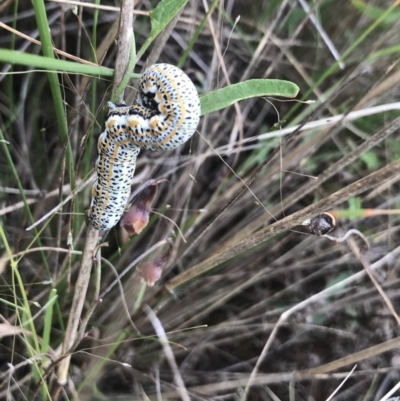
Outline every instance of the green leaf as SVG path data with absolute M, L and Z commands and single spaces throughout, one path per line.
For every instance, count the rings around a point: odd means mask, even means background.
M 87 65 L 69 61 L 54 59 L 54 58 L 36 55 L 10 50 L 0 49 L 0 62 L 22 65 L 53 71 L 60 71 L 69 73 L 73 73 L 102 76 L 113 76 L 114 72 L 112 69 L 103 67 Z M 135 73 L 135 77 L 139 76 Z
M 48 301 L 45 307 L 45 316 L 44 321 L 42 338 L 41 345 L 41 353 L 43 354 L 47 353 L 50 343 L 50 338 L 52 326 L 53 309 L 53 305 L 57 299 L 57 292 L 54 287 L 50 292 Z
M 74 174 L 73 155 L 71 145 L 68 136 L 68 128 L 66 111 L 61 92 L 61 86 L 59 80 L 58 74 L 51 72 L 47 73 L 53 100 L 54 108 L 56 114 L 60 136 L 64 145 L 66 148 L 66 169 L 72 189 L 75 181 Z M 36 0 L 33 4 L 34 11 L 39 32 L 43 54 L 50 59 L 55 59 L 52 43 L 51 31 L 49 27 L 44 0 Z
M 365 15 L 373 20 L 377 20 L 385 13 L 387 9 L 382 8 L 373 6 L 371 6 L 360 0 L 352 0 L 352 4 L 360 11 Z M 384 23 L 388 24 L 392 24 L 398 21 L 400 17 L 400 10 L 394 10 L 390 14 L 386 15 L 384 19 Z
M 201 115 L 203 115 L 211 113 L 227 107 L 238 101 L 254 97 L 273 96 L 278 96 L 290 98 L 294 98 L 298 93 L 299 89 L 298 86 L 293 83 L 288 81 L 267 79 L 254 79 L 228 86 L 206 94 L 200 97 L 201 105 Z
M 203 30 L 205 25 L 208 21 L 209 17 L 214 10 L 219 0 L 213 0 L 212 4 L 210 5 L 209 9 L 202 19 L 199 25 L 198 25 L 187 46 L 180 58 L 177 64 L 177 65 L 181 69 L 184 64 L 189 55 L 189 54 L 197 40 Z
M 175 16 L 186 4 L 189 0 L 162 0 L 150 14 L 151 22 L 151 31 L 149 36 L 144 43 L 136 56 L 138 61 L 152 42 L 157 36 L 168 24 Z
M 379 159 L 376 153 L 372 151 L 368 151 L 366 152 L 360 156 L 360 159 L 367 165 L 367 169 L 371 171 L 372 170 L 377 169 L 379 165 Z
M 395 46 L 385 47 L 381 49 L 372 53 L 368 56 L 367 62 L 369 63 L 373 63 L 380 59 L 381 58 L 387 55 L 393 54 L 400 53 L 400 45 L 393 45 Z
M 358 197 L 352 197 L 348 199 L 349 208 L 347 209 L 354 211 L 359 211 L 361 208 L 361 199 Z

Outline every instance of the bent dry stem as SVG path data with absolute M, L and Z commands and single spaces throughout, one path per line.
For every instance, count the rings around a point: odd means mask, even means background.
M 84 250 L 82 256 L 78 279 L 75 286 L 75 291 L 66 333 L 62 349 L 62 354 L 66 354 L 76 342 L 78 338 L 78 329 L 87 292 L 93 261 L 95 248 L 96 249 L 99 236 L 99 231 L 91 226 L 88 230 Z M 67 382 L 68 371 L 71 355 L 69 355 L 61 361 L 58 368 L 58 383 L 64 386 Z M 81 328 L 80 332 L 84 332 L 84 328 Z

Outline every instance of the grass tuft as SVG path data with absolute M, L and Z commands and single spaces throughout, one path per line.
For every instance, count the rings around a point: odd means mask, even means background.
M 1 7 L 0 138 L 0 241 L 2 365 L 0 399 L 61 401 L 65 399 L 244 400 L 358 399 L 376 401 L 396 396 L 398 378 L 400 221 L 399 70 L 399 2 L 326 0 L 289 2 L 281 0 L 215 1 L 164 0 L 157 2 L 135 2 L 135 12 L 120 13 L 113 2 L 97 0 L 91 3 L 33 1 L 4 3 Z M 190 142 L 171 153 L 141 152 L 132 182 L 133 204 L 148 198 L 152 180 L 160 184 L 151 205 L 147 227 L 131 239 L 120 225 L 101 238 L 88 229 L 85 212 L 89 205 L 97 138 L 104 128 L 104 105 L 113 98 L 135 98 L 137 73 L 148 65 L 148 59 L 179 65 L 193 80 L 201 97 L 202 117 L 198 131 Z M 325 236 L 311 235 L 306 222 L 327 211 L 334 217 L 336 229 Z M 161 279 L 143 282 L 142 266 L 162 269 Z M 122 33 L 135 39 L 132 45 L 119 50 Z M 84 296 L 78 289 L 85 274 Z

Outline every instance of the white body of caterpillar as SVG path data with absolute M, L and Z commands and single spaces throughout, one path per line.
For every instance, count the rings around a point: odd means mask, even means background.
M 99 155 L 96 163 L 97 179 L 92 188 L 92 198 L 89 210 L 89 220 L 92 226 L 100 230 L 110 229 L 118 223 L 126 206 L 130 193 L 130 181 L 135 171 L 136 159 L 141 149 L 160 150 L 166 150 L 173 149 L 185 142 L 192 136 L 196 129 L 200 118 L 200 103 L 195 86 L 186 74 L 177 67 L 167 64 L 156 64 L 145 70 L 140 82 L 138 94 L 133 106 L 117 105 L 109 102 L 109 111 L 106 119 L 105 130 L 100 136 L 98 142 L 98 149 Z

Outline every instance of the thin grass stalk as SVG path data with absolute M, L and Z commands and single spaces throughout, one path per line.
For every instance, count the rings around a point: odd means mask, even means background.
M 259 230 L 247 238 L 233 245 L 185 271 L 167 282 L 165 286 L 168 291 L 173 291 L 179 286 L 190 280 L 235 257 L 261 244 L 271 238 L 289 229 L 301 224 L 307 219 L 331 209 L 338 204 L 345 201 L 351 197 L 356 196 L 380 184 L 384 181 L 396 176 L 400 171 L 400 161 L 396 161 L 377 171 L 353 183 L 325 198 L 316 203 L 312 204 L 305 208 L 276 222 L 265 228 Z
M 33 222 L 33 216 L 29 207 L 29 204 L 24 191 L 16 168 L 10 153 L 7 142 L 4 137 L 2 132 L 0 129 L 0 144 L 2 147 L 7 160 L 8 165 L 11 171 L 22 198 L 23 203 L 30 222 Z M 41 257 L 46 273 L 49 278 L 51 277 L 50 270 L 47 260 L 46 256 L 43 250 L 40 250 Z M 60 306 L 57 301 L 56 306 L 56 310 L 57 318 L 59 322 L 61 327 L 63 327 L 63 322 L 62 322 Z M 35 237 L 33 242 L 37 242 L 39 248 L 42 248 L 42 243 L 39 234 L 35 227 L 34 232 Z
M 71 145 L 68 136 L 67 120 L 65 108 L 61 92 L 61 86 L 57 74 L 53 72 L 48 72 L 48 77 L 53 98 L 54 105 L 59 128 L 60 135 L 66 150 L 66 165 L 70 183 L 74 183 L 73 155 Z M 50 33 L 51 31 L 48 23 L 45 4 L 43 0 L 38 0 L 33 2 L 34 9 L 41 40 L 43 54 L 47 57 L 54 59 L 54 53 L 52 43 L 52 39 Z
M 0 224 L 0 238 L 8 255 L 10 261 L 12 272 L 12 284 L 14 300 L 13 301 L 14 306 L 19 304 L 21 302 L 18 298 L 22 298 L 23 307 L 15 309 L 18 324 L 23 329 L 22 333 L 28 354 L 33 366 L 32 373 L 37 382 L 41 380 L 42 371 L 36 356 L 40 354 L 41 350 L 38 337 L 32 316 L 30 304 L 25 288 L 24 283 L 18 268 L 18 261 L 14 259 L 4 231 L 2 226 Z M 50 394 L 46 384 L 41 389 L 42 398 Z M 17 287 L 19 290 L 20 296 L 17 296 Z M 26 330 L 26 325 L 30 329 Z
M 190 398 L 186 388 L 177 364 L 175 358 L 164 329 L 162 326 L 161 322 L 153 311 L 149 306 L 145 305 L 144 310 L 152 324 L 156 332 L 161 344 L 163 348 L 164 353 L 172 371 L 174 375 L 174 380 L 177 386 L 177 390 L 180 396 L 183 401 L 190 401 Z
M 219 0 L 213 0 L 212 4 L 211 5 L 198 26 L 195 31 L 186 48 L 179 59 L 177 63 L 177 65 L 180 69 L 184 65 L 189 55 L 198 39 L 200 35 L 203 31 L 206 24 L 209 18 L 209 17 L 213 12 L 218 3 Z
M 288 194 L 282 201 L 282 203 L 279 207 L 286 210 L 300 200 L 305 198 L 308 195 L 314 193 L 327 181 L 340 172 L 346 167 L 353 163 L 369 150 L 377 146 L 400 128 L 400 117 L 391 122 L 358 146 L 352 151 L 331 165 L 320 174 L 316 179 L 301 186 L 293 192 Z M 256 221 L 247 228 L 247 232 L 253 232 L 259 228 L 260 223 Z M 279 212 L 276 207 L 270 211 L 272 215 Z
M 339 59 L 328 68 L 308 91 L 304 95 L 302 100 L 306 100 L 313 91 L 319 88 L 319 87 L 326 79 L 337 71 L 340 63 L 345 61 L 357 48 L 378 26 L 383 23 L 388 16 L 400 5 L 400 2 L 397 0 L 383 13 L 360 35 L 348 49 L 344 51 Z M 293 107 L 287 115 L 286 117 L 289 118 L 298 110 L 299 104 Z

